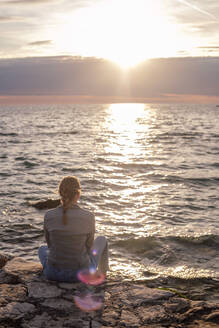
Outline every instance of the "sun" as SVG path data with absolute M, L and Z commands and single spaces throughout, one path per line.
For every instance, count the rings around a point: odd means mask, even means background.
M 64 53 L 98 57 L 104 58 L 115 62 L 124 68 L 131 67 L 149 58 L 160 57 L 167 57 L 176 53 L 181 46 L 181 39 L 179 44 L 177 27 L 170 23 L 165 15 L 163 1 L 159 0 L 105 0 L 95 3 L 97 4 L 86 8 L 82 8 L 65 16 L 65 22 L 55 37 L 56 41 L 56 46 Z

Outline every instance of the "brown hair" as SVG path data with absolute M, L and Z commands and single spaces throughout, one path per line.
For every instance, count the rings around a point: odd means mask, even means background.
M 59 186 L 58 190 L 61 197 L 61 202 L 63 206 L 63 216 L 62 221 L 65 226 L 67 224 L 67 220 L 66 211 L 71 207 L 73 199 L 74 199 L 76 195 L 80 193 L 81 187 L 80 182 L 78 178 L 74 176 L 67 176 L 62 179 L 59 185 Z

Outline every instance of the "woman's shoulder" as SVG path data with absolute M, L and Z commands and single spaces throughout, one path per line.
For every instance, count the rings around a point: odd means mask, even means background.
M 51 218 L 55 218 L 61 214 L 62 213 L 62 209 L 60 205 L 59 207 L 52 209 L 48 210 L 45 214 L 44 218 L 45 220 L 49 220 Z
M 90 220 L 94 220 L 95 218 L 95 217 L 94 213 L 86 209 L 82 208 L 78 206 L 77 208 L 79 216 L 80 216 L 86 219 L 86 218 Z

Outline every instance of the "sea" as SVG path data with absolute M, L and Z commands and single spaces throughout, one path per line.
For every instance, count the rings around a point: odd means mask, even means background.
M 143 281 L 150 287 L 158 287 L 176 290 L 179 294 L 196 299 L 219 300 L 219 136 L 219 109 L 215 105 L 169 104 L 131 104 L 35 105 L 0 105 L 0 252 L 8 255 L 19 256 L 28 260 L 38 261 L 38 247 L 45 243 L 43 228 L 43 220 L 46 209 L 40 210 L 31 206 L 32 202 L 59 198 L 57 190 L 60 179 L 64 176 L 73 175 L 80 179 L 82 187 L 80 206 L 95 213 L 96 221 L 96 235 L 105 235 L 109 241 L 110 257 L 110 278 L 117 279 Z

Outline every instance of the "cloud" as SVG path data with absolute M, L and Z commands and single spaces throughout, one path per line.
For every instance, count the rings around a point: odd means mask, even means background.
M 0 16 L 0 23 L 16 22 L 20 21 L 19 22 L 27 20 L 25 19 L 27 18 L 20 16 L 10 16 L 6 15 L 4 16 Z
M 210 18 L 216 19 L 216 17 L 214 15 L 207 11 L 203 9 L 199 6 L 197 6 L 192 3 L 191 2 L 191 1 L 180 0 L 176 0 L 179 2 L 198 12 L 204 15 L 207 15 L 208 17 L 212 17 Z
M 9 21 L 11 21 L 13 18 L 10 16 L 0 16 L 0 22 Z
M 40 41 L 37 41 L 28 43 L 27 45 L 30 46 L 41 46 L 48 45 L 52 44 L 53 41 L 51 40 L 44 40 Z
M 1 1 L 1 4 L 13 5 L 26 4 L 31 5 L 35 4 L 39 4 L 57 1 L 58 0 L 3 0 L 5 1 Z
M 201 46 L 196 48 L 203 49 L 214 49 L 212 50 L 216 49 L 219 49 L 219 46 Z
M 10 59 L 0 60 L 0 69 L 1 73 L 0 86 L 0 95 L 17 95 L 21 96 L 26 95 L 40 95 L 76 97 L 95 97 L 111 99 L 111 98 L 128 99 L 160 99 L 167 95 L 178 95 L 182 99 L 184 95 L 188 95 L 205 98 L 218 96 L 219 84 L 219 57 L 191 58 L 179 58 L 155 59 L 145 62 L 129 71 L 125 72 L 115 65 L 107 61 L 94 58 L 70 57 L 61 56 L 57 57 L 41 57 L 17 59 Z
M 196 48 L 199 49 L 203 51 L 203 53 L 207 54 L 206 53 L 212 54 L 212 53 L 216 55 L 217 55 L 217 54 L 219 51 L 219 46 L 201 46 Z

